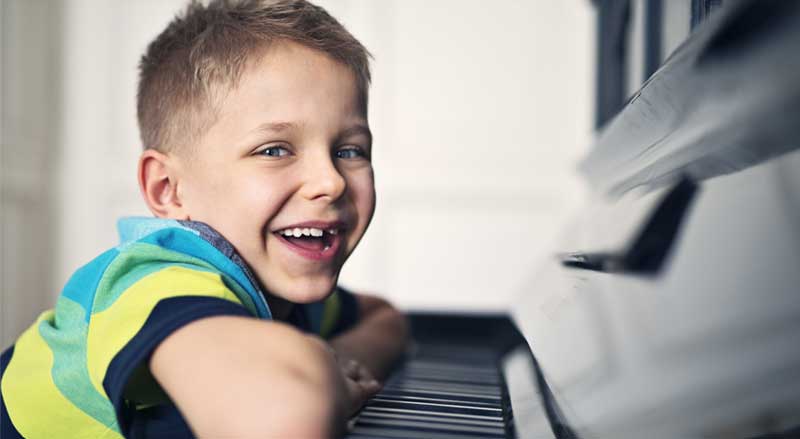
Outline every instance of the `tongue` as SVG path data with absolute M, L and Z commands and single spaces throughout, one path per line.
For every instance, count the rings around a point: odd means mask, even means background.
M 287 240 L 293 244 L 304 249 L 312 251 L 322 251 L 324 248 L 324 244 L 323 239 L 319 238 L 303 237 L 305 238 L 286 237 Z

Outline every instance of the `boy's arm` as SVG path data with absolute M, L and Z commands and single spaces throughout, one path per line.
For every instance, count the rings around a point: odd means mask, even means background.
M 218 316 L 195 321 L 174 332 L 155 349 L 150 361 L 150 368 L 153 375 L 180 410 L 195 434 L 201 437 L 330 437 L 342 431 L 349 405 L 348 386 L 343 379 L 336 361 L 323 344 L 284 324 L 240 317 Z
M 355 294 L 358 303 L 360 318 L 357 324 L 353 328 L 330 340 L 330 344 L 339 355 L 356 360 L 363 365 L 379 380 L 385 379 L 392 367 L 394 362 L 401 356 L 405 349 L 408 341 L 408 327 L 405 317 L 388 302 L 375 296 L 360 294 Z

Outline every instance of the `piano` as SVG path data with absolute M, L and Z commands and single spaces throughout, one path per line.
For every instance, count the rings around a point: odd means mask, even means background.
M 758 439 L 800 437 L 800 185 L 800 2 L 785 0 L 727 0 L 658 69 L 603 128 L 579 170 L 593 191 L 590 203 L 565 227 L 557 253 L 535 270 L 529 287 L 520 293 L 507 315 L 409 314 L 415 343 L 402 363 L 351 423 L 348 438 L 678 438 L 689 437 Z

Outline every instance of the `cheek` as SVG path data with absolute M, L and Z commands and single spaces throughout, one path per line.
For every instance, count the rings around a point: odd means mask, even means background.
M 248 178 L 241 176 L 228 184 L 225 191 L 222 195 L 221 204 L 217 206 L 215 214 L 220 220 L 221 233 L 233 244 L 246 260 L 254 264 L 261 252 L 265 251 L 266 239 L 270 233 L 273 219 L 278 215 L 291 193 L 275 179 L 265 178 L 262 174 Z
M 286 185 L 281 183 L 280 179 L 262 178 L 243 179 L 238 186 L 232 187 L 225 197 L 235 200 L 235 216 L 240 217 L 242 221 L 264 225 L 268 222 L 279 212 L 286 201 L 291 195 L 291 191 L 287 189 Z
M 197 210 L 196 220 L 207 222 L 213 227 L 224 229 L 224 236 L 233 235 L 252 234 L 254 227 L 263 227 L 279 210 L 288 196 L 289 191 L 281 183 L 285 179 L 266 173 L 240 169 L 230 172 L 207 173 L 204 180 L 193 189 L 202 208 Z
M 197 221 L 205 222 L 210 224 L 215 218 L 217 210 L 216 206 L 225 198 L 221 195 L 227 191 L 221 187 L 221 180 L 216 172 L 210 172 L 205 169 L 198 169 L 188 176 L 184 178 L 180 194 L 180 198 L 184 208 L 191 219 Z
M 351 195 L 360 218 L 359 221 L 368 224 L 374 212 L 376 200 L 376 196 L 374 184 L 374 178 L 371 170 L 350 178 L 348 183 L 351 190 Z

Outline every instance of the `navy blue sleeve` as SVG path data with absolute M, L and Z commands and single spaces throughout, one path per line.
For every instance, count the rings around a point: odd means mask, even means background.
M 121 431 L 125 437 L 193 437 L 191 432 L 180 414 L 152 377 L 147 366 L 150 357 L 155 349 L 166 337 L 187 324 L 205 317 L 224 315 L 246 316 L 251 317 L 250 313 L 242 306 L 220 298 L 200 296 L 181 296 L 161 300 L 154 307 L 144 325 L 138 332 L 112 360 L 108 368 L 103 384 L 106 393 L 114 406 Z M 129 398 L 131 394 L 148 394 L 145 398 Z M 143 404 L 151 407 L 143 409 Z

